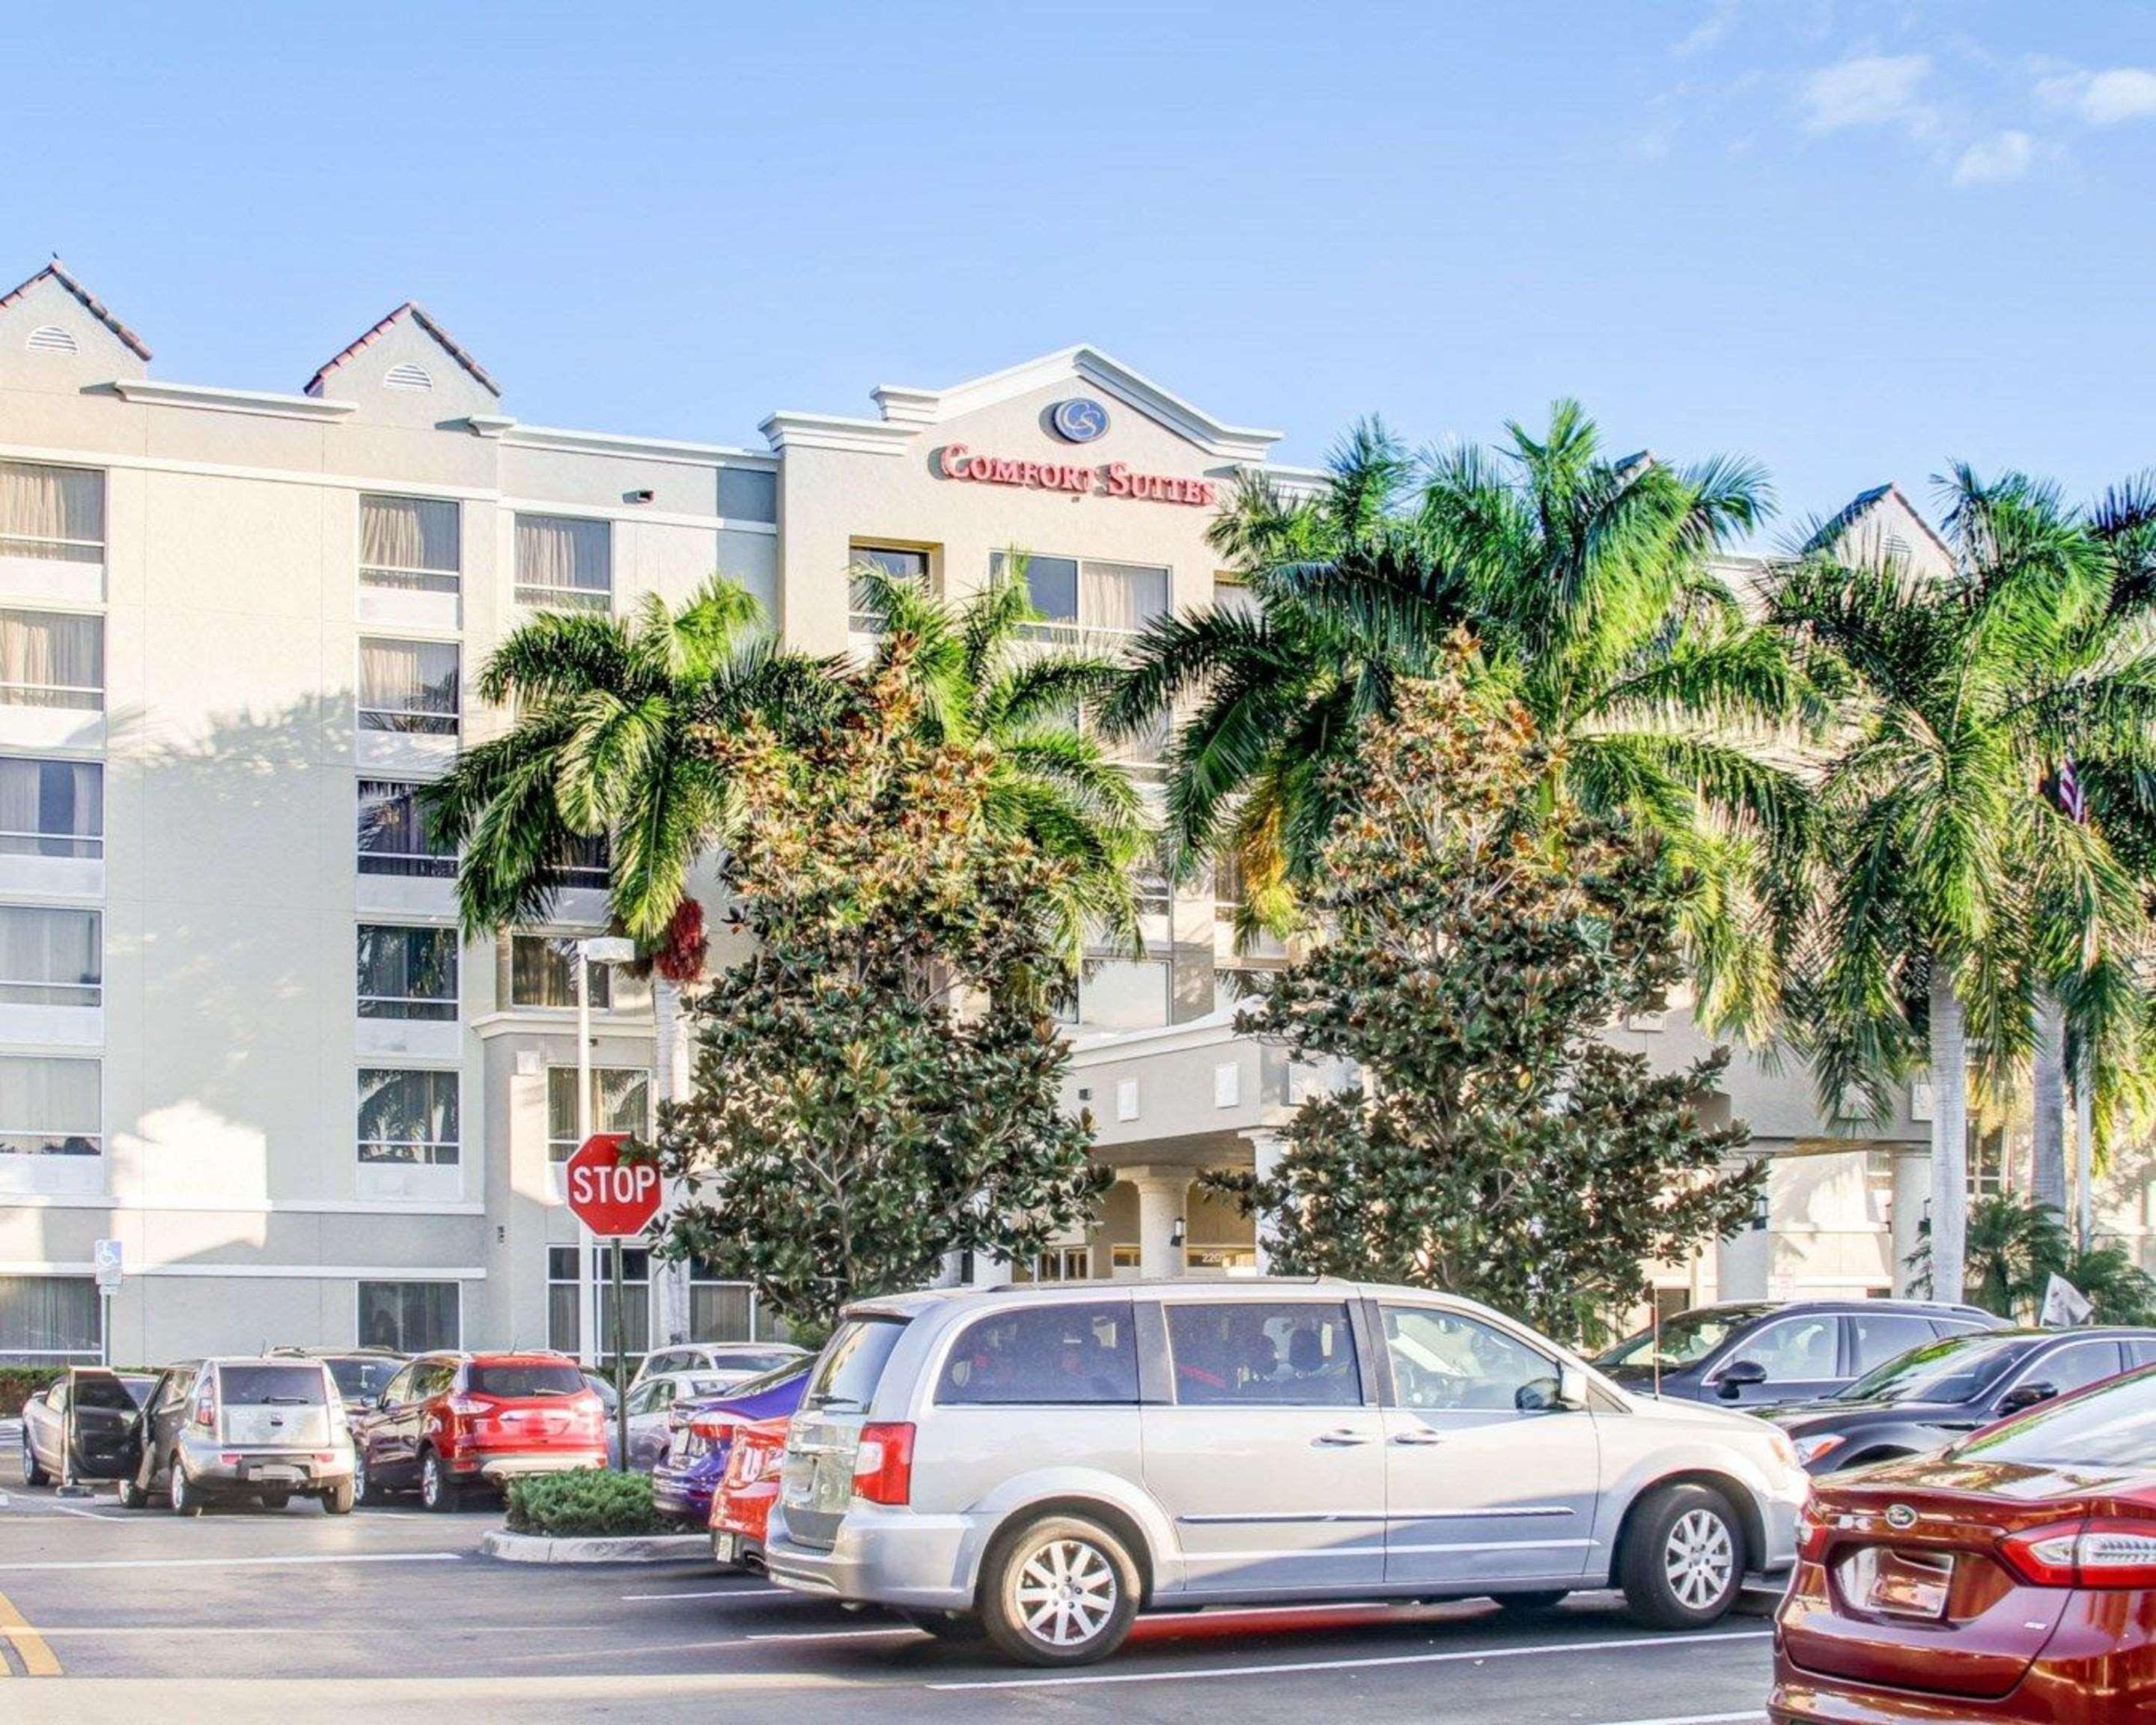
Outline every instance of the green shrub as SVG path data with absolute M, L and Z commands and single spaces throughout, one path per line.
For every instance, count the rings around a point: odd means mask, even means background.
M 666 1525 L 654 1507 L 650 1476 L 588 1468 L 513 1479 L 509 1486 L 507 1524 L 511 1532 L 549 1537 L 607 1537 L 654 1534 L 666 1531 Z

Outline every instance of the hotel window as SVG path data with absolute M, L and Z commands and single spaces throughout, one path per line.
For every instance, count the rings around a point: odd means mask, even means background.
M 105 475 L 101 470 L 0 461 L 0 556 L 96 564 L 105 558 Z
M 459 727 L 460 649 L 456 643 L 365 638 L 360 643 L 361 665 L 358 723 L 364 730 L 456 736 Z
M 518 514 L 516 519 L 515 598 L 519 604 L 551 608 L 606 610 L 611 604 L 611 525 L 603 521 Z
M 97 1364 L 101 1358 L 100 1298 L 94 1279 L 89 1276 L 0 1276 L 0 1365 Z
M 783 1338 L 783 1327 L 762 1309 L 751 1283 L 720 1276 L 708 1260 L 699 1257 L 690 1259 L 688 1268 L 690 1305 L 688 1340 L 700 1343 Z
M 362 1281 L 357 1284 L 357 1341 L 360 1347 L 384 1348 L 409 1354 L 458 1348 L 460 1341 L 460 1290 L 454 1281 Z
M 567 889 L 606 891 L 611 884 L 609 839 L 605 834 L 567 834 L 557 851 L 556 862 L 548 873 L 554 886 Z
M 369 495 L 361 496 L 360 580 L 362 585 L 455 595 L 460 589 L 460 506 L 454 501 Z
M 573 1355 L 581 1353 L 577 1250 L 575 1246 L 550 1246 L 547 1250 L 548 1281 L 548 1346 L 554 1350 Z M 624 1313 L 626 1336 L 631 1355 L 641 1355 L 649 1347 L 650 1253 L 646 1248 L 624 1249 Z M 592 1248 L 592 1276 L 598 1291 L 600 1306 L 597 1356 L 611 1356 L 613 1306 L 609 1248 Z
M 776 473 L 767 470 L 723 466 L 718 472 L 717 496 L 719 516 L 728 521 L 775 524 L 777 521 Z
M 0 1155 L 94 1157 L 102 1153 L 101 1066 L 97 1060 L 0 1055 Z
M 451 878 L 456 873 L 457 854 L 435 837 L 420 798 L 421 785 L 410 782 L 361 780 L 357 788 L 357 868 L 362 874 Z
M 1164 872 L 1155 865 L 1136 869 L 1132 878 L 1137 913 L 1142 916 L 1165 916 L 1172 912 L 1173 902 L 1173 889 Z
M 357 1013 L 362 1018 L 453 1022 L 458 1014 L 459 944 L 456 931 L 444 927 L 362 924 L 357 930 Z
M 1217 612 L 1227 612 L 1255 621 L 1262 617 L 1262 607 L 1255 593 L 1240 577 L 1216 573 L 1213 582 L 1212 594 L 1213 608 Z
M 0 704 L 101 711 L 105 706 L 104 619 L 96 614 L 0 609 Z
M 9 757 L 0 759 L 0 854 L 50 857 L 97 859 L 103 855 L 102 765 L 94 762 Z
M 362 1068 L 358 1072 L 357 1145 L 360 1163 L 454 1166 L 459 1162 L 459 1074 L 456 1070 Z
M 642 1069 L 598 1067 L 592 1069 L 592 1117 L 593 1132 L 621 1132 L 643 1137 L 649 1134 L 649 1073 Z M 547 1071 L 549 1161 L 564 1163 L 579 1146 L 576 1067 L 552 1067 Z
M 1091 1250 L 1088 1245 L 1051 1247 L 1029 1263 L 1013 1262 L 1010 1278 L 1015 1282 L 1045 1282 L 1084 1281 L 1091 1278 Z
M 0 1004 L 95 1008 L 101 1006 L 101 913 L 93 911 L 0 905 Z
M 510 1004 L 521 1008 L 573 1009 L 576 1005 L 576 937 L 521 933 L 512 935 L 510 943 Z M 645 1009 L 649 1005 L 649 982 L 617 972 L 614 966 L 594 963 L 587 967 L 591 988 L 591 1006 L 598 1011 Z
M 876 568 L 895 581 L 918 586 L 926 593 L 930 581 L 930 553 L 926 550 L 856 542 L 850 549 L 852 563 Z M 850 581 L 849 629 L 852 633 L 874 634 L 880 633 L 881 623 L 873 607 L 867 583 L 857 578 Z
M 1168 568 L 1021 553 L 1015 559 L 1040 620 L 1029 629 L 1035 638 L 1075 644 L 1097 634 L 1120 640 L 1137 634 L 1169 608 L 1169 572 Z M 991 576 L 1001 577 L 1009 554 L 995 552 L 991 558 Z

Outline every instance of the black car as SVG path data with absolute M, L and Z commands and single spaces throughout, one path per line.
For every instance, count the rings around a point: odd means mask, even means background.
M 1941 1337 L 2002 1327 L 2004 1321 L 1977 1307 L 1902 1301 L 1850 1299 L 1790 1303 L 1750 1302 L 1701 1307 L 1680 1312 L 1608 1349 L 1594 1363 L 1624 1388 L 1638 1393 L 1753 1407 L 1806 1401 L 1834 1394 L 1880 1366 Z
M 2013 1413 L 2133 1368 L 2156 1363 L 2156 1329 L 2086 1328 L 2064 1331 L 2016 1329 L 1951 1337 L 1917 1348 L 1875 1371 L 1830 1399 L 1768 1414 L 1790 1436 L 1802 1465 L 1816 1475 L 1938 1450 L 1956 1438 Z
M 372 1407 L 409 1357 L 390 1348 L 365 1346 L 348 1349 L 280 1347 L 270 1350 L 271 1356 L 320 1359 L 327 1365 L 350 1417 Z

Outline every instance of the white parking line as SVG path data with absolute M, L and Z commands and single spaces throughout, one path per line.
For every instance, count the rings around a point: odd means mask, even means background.
M 760 1588 L 691 1590 L 670 1593 L 639 1594 L 619 1596 L 625 1602 L 656 1602 L 678 1599 L 782 1598 L 808 1601 L 812 1596 L 784 1588 Z
M 761 1643 L 893 1638 L 901 1636 L 925 1636 L 927 1632 L 909 1625 L 894 1625 L 882 1628 L 817 1631 L 752 1633 L 742 1638 L 750 1642 Z
M 324 1554 L 223 1558 L 59 1560 L 0 1563 L 0 1571 L 8 1572 L 307 1566 L 421 1562 L 463 1561 L 470 1553 L 463 1552 Z
M 932 1690 L 954 1691 L 1091 1686 L 1275 1676 L 1321 1671 L 1487 1661 L 1553 1655 L 1656 1648 L 1672 1650 L 1727 1642 L 1736 1643 L 1771 1639 L 1771 1630 L 1707 1635 L 1666 1635 L 1441 1651 L 1434 1653 L 1310 1661 L 1194 1669 L 947 1681 L 926 1685 Z

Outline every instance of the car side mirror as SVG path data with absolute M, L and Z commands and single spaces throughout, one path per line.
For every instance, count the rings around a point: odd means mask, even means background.
M 1752 1359 L 1738 1359 L 1721 1372 L 1717 1385 L 1717 1394 L 1722 1399 L 1737 1400 L 1744 1389 L 1763 1385 L 1769 1380 L 1764 1367 Z
M 1999 1405 L 1999 1412 L 2001 1416 L 2016 1413 L 2056 1398 L 2058 1393 L 2055 1386 L 2046 1383 L 2031 1383 L 2020 1385 L 2003 1397 Z
M 1577 1410 L 1586 1408 L 1589 1399 L 1589 1384 L 1586 1373 L 1579 1366 L 1560 1364 L 1556 1404 L 1560 1409 Z

